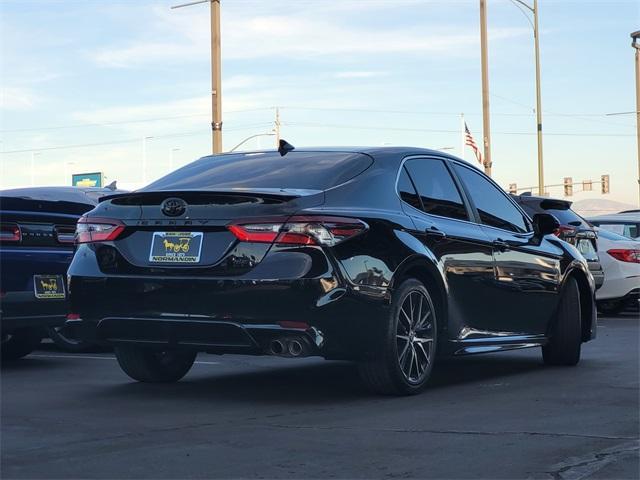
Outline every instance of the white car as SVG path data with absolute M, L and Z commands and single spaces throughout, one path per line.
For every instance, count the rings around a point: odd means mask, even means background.
M 628 307 L 638 308 L 640 297 L 640 241 L 630 239 L 626 237 L 599 227 L 598 231 L 598 253 L 604 272 L 605 279 L 602 287 L 596 291 L 596 298 L 599 310 L 603 313 L 617 313 Z

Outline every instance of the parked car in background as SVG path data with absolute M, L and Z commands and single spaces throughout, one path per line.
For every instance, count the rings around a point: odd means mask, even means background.
M 549 213 L 555 216 L 561 224 L 556 236 L 575 246 L 586 259 L 596 284 L 596 288 L 600 288 L 604 282 L 605 275 L 598 256 L 597 234 L 592 225 L 570 208 L 572 203 L 565 200 L 534 196 L 527 194 L 512 195 L 517 202 L 531 217 L 538 213 Z
M 603 215 L 589 218 L 588 221 L 592 224 L 601 228 L 618 234 L 633 240 L 637 240 L 640 239 L 640 210 L 631 210 L 615 214 Z
M 174 382 L 189 372 L 198 352 L 227 353 L 297 357 L 313 355 L 358 362 L 363 382 L 377 393 L 414 394 L 427 384 L 437 353 L 459 355 L 541 346 L 545 364 L 577 365 L 582 343 L 595 337 L 594 284 L 584 257 L 573 247 L 552 234 L 559 225 L 555 217 L 543 212 L 532 219 L 491 179 L 466 162 L 433 150 L 389 147 L 372 148 L 294 149 L 284 143 L 279 151 L 234 153 L 204 157 L 135 192 L 109 196 L 77 223 L 78 248 L 68 272 L 73 317 L 66 324 L 81 338 L 114 346 L 119 365 L 131 378 L 145 382 Z
M 604 314 L 615 314 L 627 309 L 638 310 L 640 299 L 640 241 L 636 241 L 601 228 L 598 231 L 598 239 L 599 257 L 605 273 L 605 280 L 603 286 L 597 291 L 596 296 L 598 309 Z
M 36 187 L 0 191 L 0 326 L 2 338 L 2 359 L 17 359 L 30 353 L 40 342 L 43 336 L 49 335 L 58 346 L 71 351 L 83 350 L 88 347 L 87 343 L 67 338 L 62 331 L 68 306 L 67 301 L 66 272 L 73 255 L 76 223 L 80 216 L 95 207 L 100 196 L 114 193 L 114 189 L 67 187 Z

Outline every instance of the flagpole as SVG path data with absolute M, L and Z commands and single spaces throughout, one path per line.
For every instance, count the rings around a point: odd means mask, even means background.
M 464 160 L 465 158 L 465 145 L 466 141 L 465 136 L 465 126 L 464 113 L 460 113 L 461 119 L 461 143 L 460 158 Z

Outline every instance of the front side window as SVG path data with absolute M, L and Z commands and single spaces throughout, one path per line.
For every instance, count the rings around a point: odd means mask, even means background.
M 425 212 L 430 214 L 457 219 L 468 220 L 468 214 L 459 192 L 450 174 L 442 160 L 430 159 L 413 159 L 405 162 L 405 166 L 418 191 Z
M 480 174 L 466 167 L 456 164 L 453 166 L 460 177 L 477 208 L 482 223 L 494 227 L 519 233 L 526 233 L 529 229 L 529 225 L 523 215 L 508 199 L 502 191 Z

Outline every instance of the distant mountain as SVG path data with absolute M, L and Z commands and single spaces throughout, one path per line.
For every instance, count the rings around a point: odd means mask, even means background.
M 634 209 L 639 207 L 633 205 L 606 199 L 585 199 L 583 200 L 579 200 L 572 204 L 572 209 L 584 217 L 594 216 L 612 213 L 617 213 L 624 210 Z

